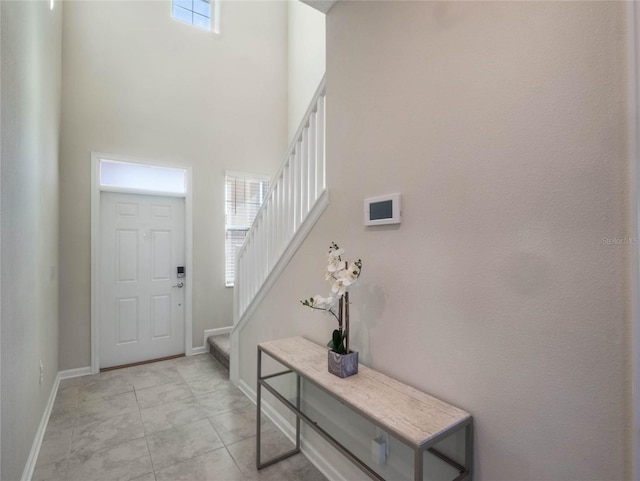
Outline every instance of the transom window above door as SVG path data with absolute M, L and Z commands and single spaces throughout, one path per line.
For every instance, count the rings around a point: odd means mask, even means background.
M 141 164 L 104 159 L 100 159 L 99 164 L 99 186 L 111 190 L 127 191 L 131 189 L 169 194 L 186 194 L 186 169 Z

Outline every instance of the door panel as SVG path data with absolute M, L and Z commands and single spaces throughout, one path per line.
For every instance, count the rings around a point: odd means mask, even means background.
M 158 281 L 169 280 L 171 273 L 171 256 L 172 246 L 171 231 L 164 231 L 156 230 L 151 232 L 151 252 L 152 274 L 152 281 Z
M 119 345 L 138 341 L 139 324 L 138 311 L 138 298 L 122 298 L 120 299 L 116 299 L 117 309 L 116 313 L 118 329 L 117 344 Z
M 99 308 L 100 367 L 104 368 L 184 353 L 184 288 L 177 287 L 184 279 L 177 279 L 177 266 L 184 266 L 184 199 L 178 198 L 101 192 Z
M 170 297 L 165 295 L 160 296 L 152 296 L 152 313 L 151 317 L 152 327 L 152 338 L 157 339 L 169 337 L 171 336 L 170 308 Z
M 116 278 L 118 283 L 131 282 L 136 282 L 138 277 L 137 275 L 138 261 L 138 240 L 139 234 L 138 230 L 132 230 L 118 229 L 116 232 L 116 255 L 118 270 Z

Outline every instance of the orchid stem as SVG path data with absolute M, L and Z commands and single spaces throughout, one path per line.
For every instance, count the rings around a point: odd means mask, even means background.
M 349 327 L 349 293 L 345 292 L 344 296 L 345 310 L 345 328 L 346 332 L 345 341 L 345 349 L 347 354 L 349 354 L 349 334 L 350 336 Z
M 319 307 L 315 307 L 310 305 L 306 306 L 309 307 L 312 309 L 326 311 L 330 313 L 339 321 L 339 319 L 337 315 L 330 309 L 321 308 Z

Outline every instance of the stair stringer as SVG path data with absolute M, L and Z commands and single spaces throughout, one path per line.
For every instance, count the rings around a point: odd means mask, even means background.
M 268 276 L 266 280 L 250 304 L 234 326 L 231 332 L 230 363 L 230 380 L 237 386 L 239 382 L 239 370 L 240 334 L 288 264 L 320 218 L 322 214 L 329 204 L 329 192 L 326 188 L 312 208 L 291 241 L 278 260 L 275 266 Z

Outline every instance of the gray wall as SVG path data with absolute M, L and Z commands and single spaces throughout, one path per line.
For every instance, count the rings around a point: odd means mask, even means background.
M 202 346 L 204 330 L 232 325 L 232 289 L 224 287 L 224 169 L 274 174 L 286 150 L 287 116 L 287 4 L 280 1 L 221 2 L 219 35 L 197 29 L 170 19 L 170 1 L 66 1 L 64 21 L 63 104 L 61 148 L 61 245 L 60 369 L 82 368 L 90 365 L 90 152 L 96 151 L 193 166 L 194 233 L 193 270 L 193 347 Z
M 326 71 L 326 35 L 325 14 L 297 0 L 287 2 L 288 6 L 288 139 L 290 143 L 297 131 L 304 115 L 309 107 L 310 101 Z
M 1 1 L 0 5 L 1 15 L 1 206 L 2 319 L 1 332 L 1 425 L 2 467 L 0 477 L 5 481 L 20 479 L 58 370 L 58 284 L 55 273 L 58 267 L 58 144 L 60 107 L 62 2 L 56 2 L 54 10 L 50 10 L 48 1 L 21 2 Z M 39 383 L 39 361 L 44 363 L 44 381 Z
M 240 376 L 250 387 L 255 385 L 255 342 L 298 334 L 325 344 L 334 325 L 331 318 L 302 308 L 297 300 L 329 291 L 323 278 L 326 250 L 332 240 L 346 249 L 348 259 L 363 258 L 362 280 L 352 291 L 352 343 L 364 363 L 468 410 L 476 418 L 476 480 L 619 480 L 631 478 L 630 428 L 631 424 L 630 329 L 631 289 L 628 280 L 634 245 L 610 245 L 605 239 L 634 235 L 627 219 L 630 163 L 627 151 L 626 4 L 614 2 L 354 2 L 338 2 L 327 15 L 327 167 L 331 204 L 241 335 Z M 363 228 L 362 199 L 395 191 L 403 194 L 403 223 L 398 226 Z

